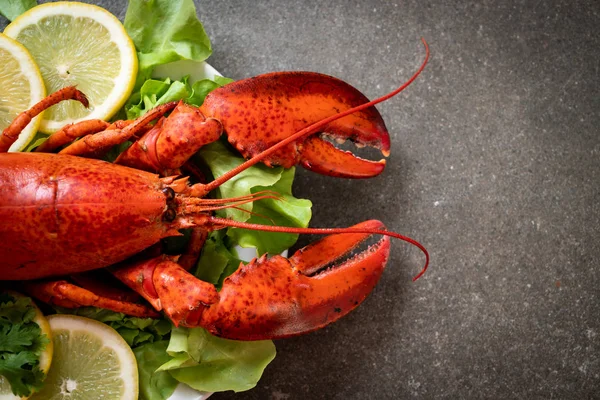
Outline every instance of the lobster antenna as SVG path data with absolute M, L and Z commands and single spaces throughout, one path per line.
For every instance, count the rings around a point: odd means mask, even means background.
M 213 228 L 220 229 L 218 228 L 231 227 L 271 232 L 302 234 L 335 234 L 352 233 L 375 234 L 379 234 L 402 240 L 411 244 L 419 248 L 424 254 L 426 258 L 425 265 L 417 275 L 412 278 L 414 282 L 424 274 L 428 267 L 430 259 L 429 253 L 422 244 L 411 238 L 392 231 L 371 229 L 351 228 L 304 228 L 277 226 L 264 225 L 242 222 L 224 218 L 209 216 L 207 222 L 213 225 Z
M 427 63 L 429 58 L 429 48 L 427 43 L 424 38 L 421 38 L 426 50 L 426 55 L 424 60 L 420 67 L 409 80 L 393 91 L 381 97 L 331 116 L 306 127 L 248 160 L 237 167 L 229 171 L 213 181 L 203 186 L 202 189 L 207 193 L 217 188 L 227 181 L 245 170 L 261 161 L 273 153 L 292 142 L 310 134 L 314 133 L 319 129 L 333 121 L 375 105 L 384 101 L 396 95 L 401 92 L 407 87 L 420 75 Z

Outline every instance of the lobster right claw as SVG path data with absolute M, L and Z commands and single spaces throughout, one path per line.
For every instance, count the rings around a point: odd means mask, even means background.
M 221 290 L 217 292 L 212 284 L 198 280 L 169 257 L 163 256 L 111 268 L 114 275 L 149 301 L 155 309 L 164 311 L 175 325 L 189 327 L 203 327 L 216 336 L 241 340 L 257 340 L 283 338 L 310 332 L 330 324 L 356 308 L 368 295 L 377 283 L 383 271 L 389 255 L 390 240 L 387 235 L 367 249 L 343 261 L 339 261 L 376 231 L 383 230 L 384 226 L 380 221 L 370 220 L 351 227 L 357 230 L 368 231 L 372 233 L 347 233 L 330 235 L 299 250 L 288 259 L 278 255 L 269 257 L 265 255 L 239 267 L 237 271 L 225 279 Z
M 335 262 L 372 235 L 359 233 L 330 235 L 298 251 L 289 259 L 279 256 L 263 256 L 240 268 L 225 280 L 219 295 L 219 301 L 203 310 L 197 323 L 216 335 L 232 339 L 255 340 L 283 338 L 313 331 L 330 324 L 353 310 L 367 297 L 379 280 L 389 255 L 390 242 L 388 237 L 384 237 L 366 250 L 340 263 Z M 352 228 L 383 229 L 383 224 L 378 221 L 366 221 Z M 188 324 L 196 325 L 188 319 Z
M 369 101 L 365 96 L 352 86 L 334 77 L 311 72 L 276 72 L 234 82 L 210 92 L 200 109 L 206 115 L 217 119 L 221 122 L 230 142 L 247 160 L 311 124 Z M 300 164 L 316 172 L 327 175 L 350 178 L 363 178 L 375 176 L 383 171 L 385 160 L 373 161 L 360 158 L 352 153 L 338 149 L 319 135 L 313 135 L 306 139 L 301 139 L 285 147 L 263 160 L 266 165 L 280 165 L 287 168 Z M 382 117 L 374 106 L 331 122 L 319 131 L 339 142 L 349 140 L 360 146 L 369 146 L 379 149 L 384 156 L 389 156 L 390 138 Z

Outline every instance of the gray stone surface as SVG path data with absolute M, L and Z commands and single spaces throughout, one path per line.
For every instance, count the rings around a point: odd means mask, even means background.
M 418 250 L 395 241 L 388 267 L 375 291 L 359 309 L 332 326 L 307 336 L 277 342 L 278 354 L 256 389 L 245 393 L 214 395 L 215 399 L 477 398 L 600 398 L 600 288 L 600 137 L 600 3 L 562 0 L 457 2 L 447 1 L 240 1 L 200 1 L 197 11 L 212 40 L 214 52 L 209 61 L 226 76 L 242 78 L 269 71 L 310 70 L 334 75 L 356 86 L 369 97 L 380 96 L 408 78 L 424 58 L 420 37 L 428 39 L 432 59 L 421 77 L 405 93 L 379 106 L 392 136 L 392 153 L 383 176 L 367 181 L 338 180 L 299 171 L 294 192 L 314 202 L 314 226 L 344 226 L 368 218 L 382 219 L 391 229 L 408 234 L 426 244 L 432 259 L 430 270 L 419 282 L 410 282 L 424 260 Z M 99 1 L 122 18 L 126 4 L 118 1 Z

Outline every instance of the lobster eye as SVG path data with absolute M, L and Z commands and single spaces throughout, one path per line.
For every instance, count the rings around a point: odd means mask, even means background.
M 162 189 L 163 194 L 166 196 L 168 202 L 174 199 L 175 195 L 175 193 L 173 189 L 169 187 L 166 187 Z
M 169 208 L 164 212 L 163 216 L 163 220 L 164 220 L 167 222 L 172 222 L 176 217 L 176 213 L 174 209 L 170 208 Z

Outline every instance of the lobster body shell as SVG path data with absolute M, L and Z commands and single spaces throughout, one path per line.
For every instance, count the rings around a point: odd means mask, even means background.
M 167 224 L 161 220 L 166 206 L 166 197 L 161 190 L 165 185 L 155 174 L 112 164 L 103 161 L 51 154 L 37 153 L 2 153 L 0 157 L 0 261 L 0 280 L 16 280 L 35 279 L 55 275 L 64 275 L 104 267 L 113 264 L 137 253 L 155 243 L 163 237 L 172 235 Z

